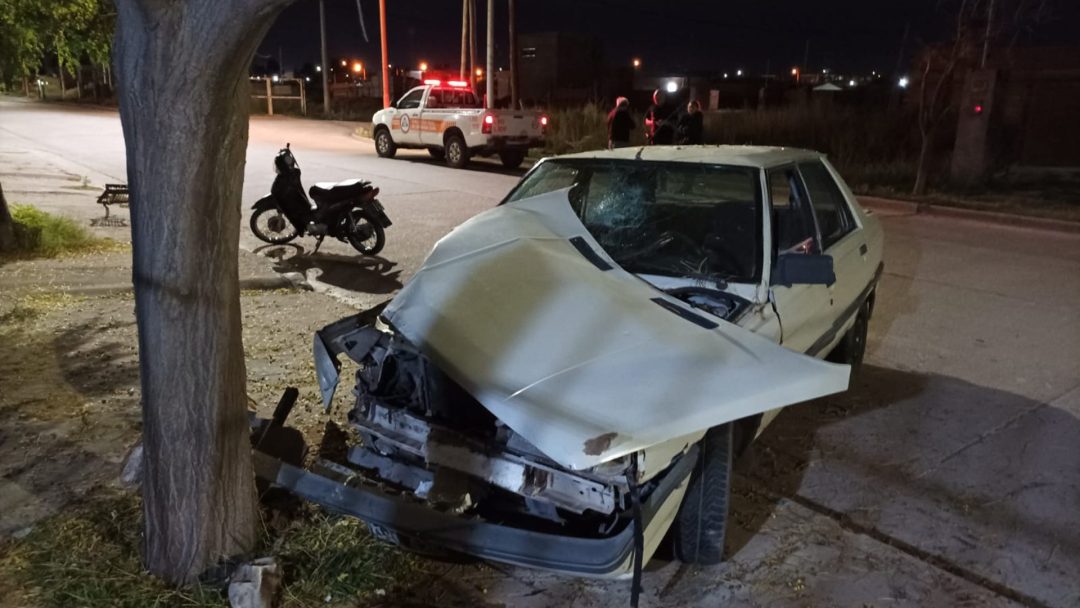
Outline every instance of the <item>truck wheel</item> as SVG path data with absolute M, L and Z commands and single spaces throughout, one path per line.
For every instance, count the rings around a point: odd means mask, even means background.
M 504 167 L 510 169 L 518 169 L 524 161 L 526 154 L 525 150 L 514 149 L 501 151 L 499 154 L 501 161 Z
M 733 454 L 735 447 L 733 422 L 709 430 L 699 444 L 698 458 L 673 527 L 673 547 L 676 558 L 684 563 L 707 565 L 719 564 L 723 559 L 724 543 L 728 511 Z
M 461 135 L 454 134 L 447 137 L 444 148 L 446 163 L 453 168 L 463 168 L 469 163 L 469 152 L 464 140 Z
M 384 158 L 392 158 L 396 155 L 397 148 L 393 141 L 389 130 L 385 128 L 381 128 L 375 132 L 375 145 L 378 156 Z
M 844 335 L 827 357 L 828 361 L 851 365 L 853 373 L 857 372 L 861 366 L 865 355 L 869 319 L 870 315 L 870 303 L 868 298 L 859 309 L 854 324 Z
M 445 150 L 440 148 L 427 148 L 429 155 L 433 158 L 437 160 L 443 160 L 445 156 Z

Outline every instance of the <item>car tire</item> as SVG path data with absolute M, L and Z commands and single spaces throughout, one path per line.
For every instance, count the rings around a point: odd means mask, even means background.
M 374 137 L 376 151 L 378 156 L 384 158 L 392 158 L 396 155 L 397 147 L 393 140 L 389 130 L 384 127 L 376 131 Z
M 869 297 L 860 307 L 853 325 L 845 334 L 826 358 L 828 361 L 851 365 L 853 373 L 858 371 L 862 364 L 865 355 L 870 313 L 870 302 Z
M 445 157 L 445 150 L 441 148 L 427 148 L 427 151 L 432 158 L 438 160 L 443 160 Z
M 709 430 L 698 445 L 698 460 L 692 472 L 688 486 L 674 523 L 672 538 L 674 554 L 679 561 L 689 564 L 712 565 L 720 563 L 724 555 L 724 543 L 730 498 L 730 485 L 735 443 L 735 423 L 729 423 Z
M 445 159 L 448 166 L 459 169 L 467 166 L 470 159 L 470 155 L 464 139 L 461 135 L 453 134 L 446 138 L 444 147 L 445 155 Z
M 508 169 L 515 169 L 519 168 L 525 159 L 526 153 L 524 150 L 505 150 L 499 153 L 499 156 L 503 166 Z

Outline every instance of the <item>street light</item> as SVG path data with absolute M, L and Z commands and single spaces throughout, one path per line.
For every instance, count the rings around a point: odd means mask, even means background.
M 900 88 L 907 88 L 909 84 L 909 80 L 908 77 L 904 76 L 899 79 L 898 84 Z
M 792 76 L 798 76 L 798 69 L 797 67 L 793 67 L 790 72 Z
M 848 82 L 850 87 L 855 87 L 856 85 L 856 81 L 853 79 Z
M 736 76 L 740 77 L 743 75 L 743 71 L 740 69 L 736 71 Z
M 424 72 L 428 71 L 429 66 L 427 62 L 422 60 L 419 64 L 419 71 Z
M 322 70 L 321 66 L 320 65 L 316 65 L 315 68 L 316 72 L 321 72 Z
M 348 66 L 347 65 L 347 61 L 346 60 L 342 60 L 341 62 L 341 66 L 344 67 Z
M 478 67 L 477 67 L 475 71 L 475 75 L 478 77 L 482 77 L 483 75 L 483 69 Z
M 641 64 L 641 60 L 639 58 L 635 58 L 632 60 L 632 64 L 634 68 L 640 68 Z
M 363 64 L 359 61 L 355 61 L 352 65 L 352 71 L 355 73 L 361 73 L 363 69 Z

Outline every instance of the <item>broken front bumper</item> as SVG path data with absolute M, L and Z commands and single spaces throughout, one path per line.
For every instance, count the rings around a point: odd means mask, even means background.
M 383 540 L 425 553 L 458 553 L 498 562 L 588 576 L 605 576 L 628 570 L 634 546 L 634 526 L 629 518 L 607 537 L 589 538 L 547 533 L 491 523 L 478 519 L 469 519 L 436 510 L 410 499 L 386 493 L 371 486 L 353 487 L 329 477 L 291 465 L 256 450 L 254 460 L 257 476 L 304 499 L 321 505 L 333 511 L 353 516 L 367 523 L 374 536 Z M 641 505 L 643 530 L 648 530 L 650 524 L 667 525 L 667 521 L 655 518 L 669 499 L 678 499 L 673 494 L 689 477 L 697 457 L 695 445 L 671 466 L 670 470 L 659 477 L 658 484 Z

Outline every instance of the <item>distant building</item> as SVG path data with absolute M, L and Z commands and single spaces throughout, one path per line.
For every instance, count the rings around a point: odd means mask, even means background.
M 601 42 L 596 37 L 586 34 L 566 32 L 520 34 L 518 43 L 521 96 L 524 100 L 536 103 L 580 102 L 605 96 L 605 77 Z

